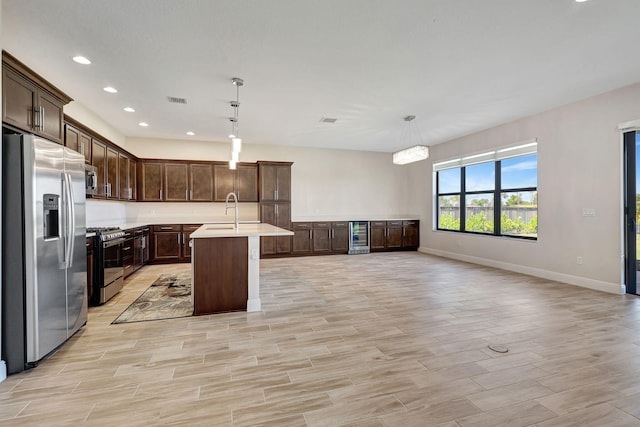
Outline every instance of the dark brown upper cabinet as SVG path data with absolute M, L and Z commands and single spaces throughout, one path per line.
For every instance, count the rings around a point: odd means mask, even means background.
M 71 101 L 70 97 L 52 85 L 32 70 L 27 67 L 11 55 L 3 51 L 2 56 L 3 65 L 2 76 L 3 122 L 17 128 L 46 138 L 60 144 L 64 144 L 63 106 Z
M 236 170 L 230 170 L 227 164 L 216 164 L 214 167 L 214 201 L 221 202 L 225 200 L 228 193 L 234 192 L 238 198 L 239 202 L 258 202 L 258 165 L 238 164 Z

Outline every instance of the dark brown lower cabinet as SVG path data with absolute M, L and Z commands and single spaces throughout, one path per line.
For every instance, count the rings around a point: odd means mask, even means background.
M 124 230 L 125 236 L 124 235 L 125 240 L 123 245 L 122 252 L 124 272 L 124 279 L 128 276 L 133 273 L 134 269 L 134 229 L 127 229 L 129 230 Z
M 331 245 L 333 253 L 348 253 L 349 247 L 349 221 L 337 221 L 332 223 L 331 228 Z
M 182 236 L 181 225 L 153 225 L 153 262 L 176 262 L 180 261 Z
M 338 222 L 299 222 L 293 223 L 293 229 L 294 235 L 292 239 L 293 243 L 292 253 L 296 255 L 302 255 L 339 254 L 348 252 L 348 221 L 340 221 Z
M 191 262 L 190 234 L 202 225 L 191 224 L 185 225 L 177 225 L 153 225 L 153 261 L 160 263 L 168 263 Z
M 94 271 L 94 256 L 93 237 L 86 237 L 87 262 L 87 287 L 88 301 L 92 301 L 93 295 Z
M 313 228 L 312 223 L 308 222 L 296 222 L 292 224 L 293 234 L 292 239 L 292 253 L 297 255 L 306 254 L 312 254 L 312 232 Z
M 246 310 L 248 295 L 248 238 L 244 237 L 207 238 L 194 239 L 194 274 L 193 283 L 194 315 L 202 315 L 224 312 Z
M 404 220 L 403 223 L 403 231 L 402 244 L 403 248 L 408 249 L 417 249 L 419 246 L 419 221 L 415 220 Z
M 191 234 L 198 229 L 202 225 L 182 225 L 182 249 L 181 256 L 183 261 L 187 262 L 191 262 L 191 244 L 192 240 L 190 237 Z
M 415 220 L 395 220 L 391 221 L 370 221 L 370 245 L 371 251 L 411 250 L 417 249 L 419 242 L 419 221 Z
M 291 229 L 291 207 L 289 202 L 282 203 L 276 202 L 260 203 L 260 218 L 261 222 L 271 224 L 289 230 Z M 291 243 L 291 236 L 279 236 L 277 237 L 261 237 L 261 255 L 272 256 L 280 256 L 290 254 L 292 250 Z

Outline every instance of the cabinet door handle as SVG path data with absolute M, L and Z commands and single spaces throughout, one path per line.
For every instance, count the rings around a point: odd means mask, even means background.
M 160 189 L 159 193 L 159 197 L 161 201 L 162 199 L 162 189 Z
M 193 200 L 193 190 L 190 190 L 190 195 L 189 199 L 192 200 Z
M 278 190 L 275 190 L 274 193 L 274 200 L 278 200 Z
M 80 145 L 80 152 L 83 156 L 85 153 L 85 146 L 84 142 L 81 142 Z
M 41 114 L 41 129 L 43 133 L 45 130 L 45 110 L 43 106 L 40 107 Z
M 179 233 L 177 236 L 177 242 L 179 246 L 181 243 L 181 236 Z

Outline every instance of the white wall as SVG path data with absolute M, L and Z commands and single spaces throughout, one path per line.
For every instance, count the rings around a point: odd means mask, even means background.
M 127 149 L 125 136 L 120 133 L 94 113 L 75 100 L 64 106 L 64 113 L 86 126 L 105 138 L 123 148 Z
M 306 148 L 243 143 L 240 161 L 253 162 L 260 160 L 287 161 L 293 162 L 292 171 L 292 220 L 335 218 L 350 219 L 354 218 L 395 217 L 417 213 L 407 211 L 411 197 L 407 183 L 408 168 L 391 164 L 391 154 L 386 153 Z M 225 160 L 230 157 L 230 142 L 216 142 L 128 138 L 127 149 L 134 154 L 142 158 Z
M 429 161 L 414 165 L 410 169 L 410 185 L 418 203 L 423 220 L 421 224 L 421 250 L 428 252 L 495 266 L 611 292 L 621 292 L 621 265 L 623 254 L 621 250 L 621 188 L 622 160 L 621 137 L 618 124 L 640 118 L 640 83 L 432 147 Z M 539 233 L 537 242 L 512 239 L 433 231 L 433 163 L 528 140 L 538 138 Z M 582 208 L 595 208 L 596 217 L 582 217 Z M 583 257 L 584 265 L 577 265 L 577 256 Z

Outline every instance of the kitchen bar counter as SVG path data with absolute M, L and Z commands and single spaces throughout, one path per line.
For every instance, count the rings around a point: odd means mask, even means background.
M 191 258 L 192 264 L 192 298 L 195 315 L 201 315 L 244 310 L 252 312 L 261 310 L 259 269 L 260 255 L 260 236 L 292 236 L 293 232 L 269 224 L 259 223 L 240 223 L 237 230 L 230 224 L 213 223 L 215 224 L 205 224 L 191 234 L 192 242 Z
M 265 223 L 240 223 L 238 229 L 235 229 L 233 223 L 213 223 L 211 224 L 205 224 L 189 236 L 193 239 L 227 237 L 239 237 L 262 236 L 284 236 L 293 235 L 293 232 Z

